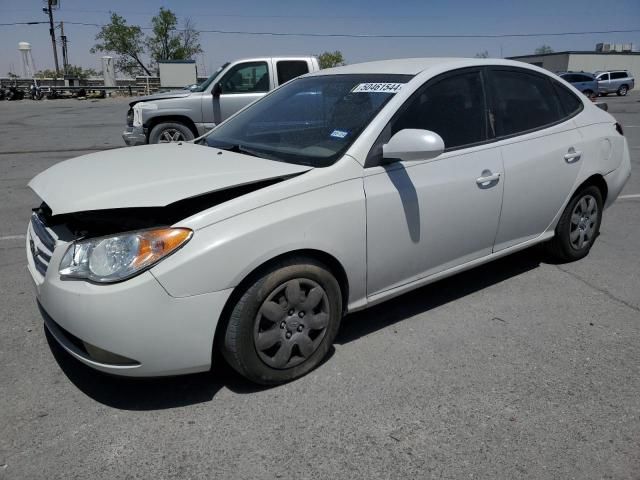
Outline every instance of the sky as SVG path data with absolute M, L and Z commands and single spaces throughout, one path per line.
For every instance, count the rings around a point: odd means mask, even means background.
M 170 1 L 136 0 L 112 0 L 100 2 L 85 0 L 60 0 L 60 8 L 54 12 L 55 21 L 107 24 L 110 10 L 124 16 L 128 23 L 148 27 L 152 16 L 163 6 L 175 12 L 180 20 L 190 17 L 199 29 L 209 29 L 262 32 L 378 34 L 499 34 L 640 29 L 640 0 L 579 0 L 448 0 L 320 0 L 236 0 L 229 2 L 192 0 Z M 490 57 L 511 56 L 529 54 L 542 44 L 550 45 L 555 51 L 572 50 L 593 50 L 597 42 L 634 43 L 634 50 L 640 50 L 640 32 L 565 36 L 487 39 L 453 38 L 400 39 L 388 38 L 280 37 L 232 34 L 202 33 L 200 39 L 204 54 L 197 59 L 199 74 L 207 74 L 226 61 L 252 56 L 288 54 L 315 54 L 325 51 L 340 50 L 348 63 L 390 58 L 436 56 L 473 56 L 477 53 L 487 51 Z M 20 41 L 31 42 L 36 69 L 53 68 L 52 48 L 47 24 L 28 26 L 0 26 L 0 77 L 11 71 L 21 74 L 21 62 L 17 46 Z M 98 27 L 67 24 L 64 28 L 68 38 L 70 63 L 101 70 L 101 54 L 90 54 L 89 49 L 95 42 Z M 0 23 L 48 20 L 42 11 L 44 0 L 0 0 Z

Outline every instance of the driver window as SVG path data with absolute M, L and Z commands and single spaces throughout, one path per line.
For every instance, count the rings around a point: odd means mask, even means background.
M 220 82 L 223 94 L 252 93 L 269 92 L 269 72 L 266 62 L 248 62 L 233 66 L 224 76 Z

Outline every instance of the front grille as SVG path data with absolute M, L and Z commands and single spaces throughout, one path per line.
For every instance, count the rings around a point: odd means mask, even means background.
M 45 275 L 48 267 L 55 247 L 56 239 L 55 239 L 38 214 L 34 212 L 31 216 L 29 238 L 29 247 L 36 270 L 43 276 Z

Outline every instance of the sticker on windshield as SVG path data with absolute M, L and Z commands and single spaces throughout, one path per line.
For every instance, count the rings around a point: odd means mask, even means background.
M 348 135 L 348 132 L 347 131 L 339 130 L 333 130 L 330 135 L 331 137 L 343 139 L 344 138 Z
M 387 93 L 394 94 L 398 92 L 402 87 L 403 83 L 362 83 L 355 86 L 351 91 L 353 93 Z

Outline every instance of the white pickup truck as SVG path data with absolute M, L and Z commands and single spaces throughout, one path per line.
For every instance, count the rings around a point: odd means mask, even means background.
M 190 140 L 204 133 L 244 107 L 278 86 L 300 75 L 319 70 L 318 60 L 314 57 L 306 56 L 288 56 L 286 57 L 266 57 L 243 59 L 224 64 L 204 82 L 189 89 L 172 91 L 138 98 L 131 102 L 127 115 L 127 126 L 123 134 L 123 139 L 128 146 Z

